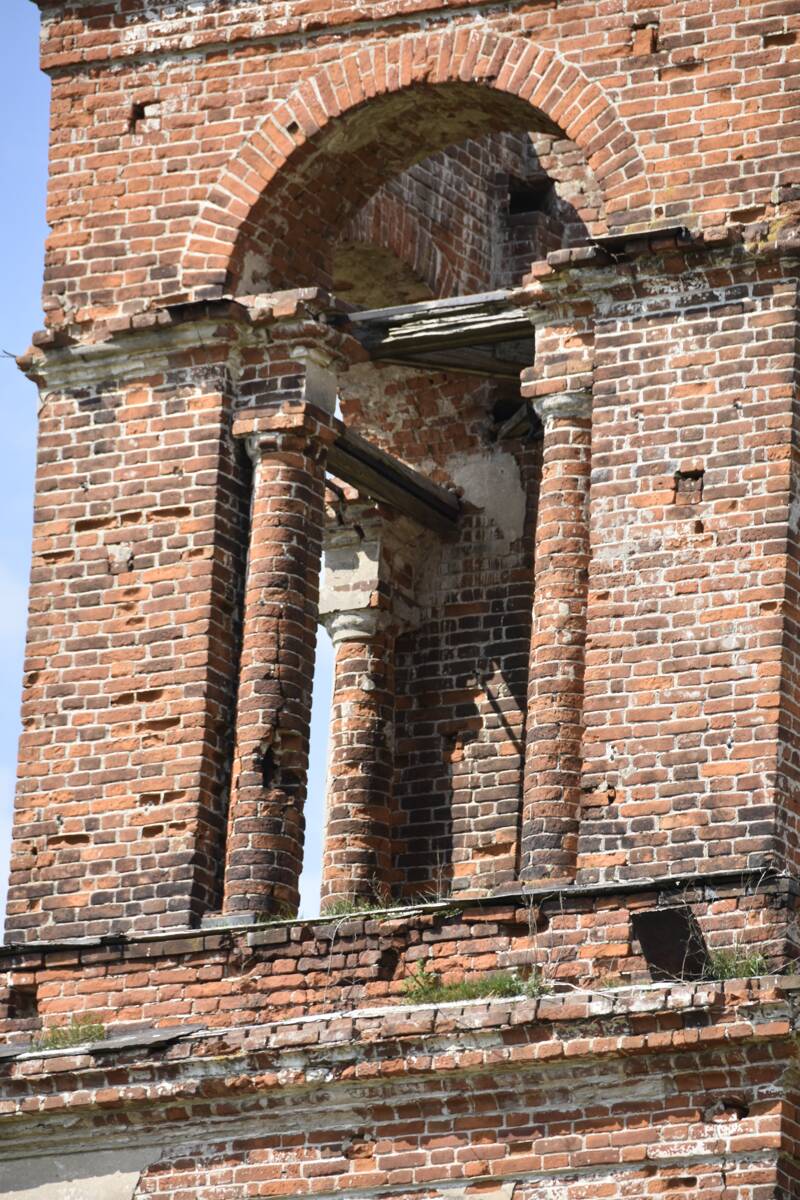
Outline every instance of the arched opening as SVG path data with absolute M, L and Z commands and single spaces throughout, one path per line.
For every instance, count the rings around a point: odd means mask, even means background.
M 394 254 L 437 296 L 458 295 L 517 284 L 532 260 L 560 244 L 574 244 L 607 228 L 603 197 L 581 149 L 555 124 L 518 97 L 472 84 L 451 83 L 433 87 L 411 87 L 377 98 L 346 113 L 297 148 L 241 224 L 228 266 L 226 290 L 247 294 L 300 286 L 320 286 L 336 291 L 337 254 L 341 268 L 342 245 L 365 243 Z
M 314 832 L 319 830 L 321 737 L 317 724 L 308 808 L 304 911 L 311 912 L 310 881 L 322 874 L 323 906 L 345 899 L 350 865 L 369 871 L 361 898 L 439 898 L 452 892 L 482 893 L 513 882 L 517 872 L 533 584 L 533 551 L 541 462 L 541 437 L 536 418 L 509 421 L 522 407 L 518 372 L 533 362 L 533 333 L 529 327 L 488 366 L 371 360 L 352 366 L 339 379 L 341 414 L 347 426 L 379 450 L 460 498 L 462 514 L 457 534 L 442 538 L 334 476 L 335 503 L 328 517 L 326 559 L 335 575 L 327 616 L 343 613 L 337 632 L 342 679 L 334 678 L 335 846 L 327 840 L 323 868 Z M 604 196 L 581 147 L 551 120 L 518 96 L 478 84 L 415 85 L 374 99 L 338 116 L 296 147 L 241 223 L 227 266 L 226 290 L 241 296 L 310 285 L 331 290 L 348 309 L 385 308 L 515 289 L 538 257 L 600 236 L 607 228 Z M 361 776 L 378 763 L 381 788 L 363 787 Z M 354 818 L 350 796 L 363 796 L 361 814 Z M 382 616 L 369 624 L 357 605 Z M 365 833 L 364 811 L 377 814 Z

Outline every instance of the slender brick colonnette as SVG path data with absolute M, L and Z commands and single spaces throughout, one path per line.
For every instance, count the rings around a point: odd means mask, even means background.
M 544 429 L 543 466 L 539 498 L 535 558 L 534 604 L 530 665 L 521 851 L 521 877 L 530 883 L 551 880 L 567 881 L 575 875 L 581 794 L 581 763 L 583 688 L 589 555 L 588 501 L 591 464 L 591 394 L 566 392 L 537 399 L 533 403 Z
M 236 736 L 230 797 L 223 910 L 230 913 L 260 911 L 271 913 L 297 911 L 304 839 L 304 811 L 309 747 L 311 692 L 317 631 L 325 450 L 335 433 L 328 415 L 313 405 L 286 405 L 276 411 L 239 417 L 233 434 L 245 438 L 253 466 L 252 499 L 236 721 Z
M 335 648 L 334 686 L 331 717 L 329 776 L 322 871 L 322 905 L 355 900 L 381 902 L 391 895 L 392 782 L 394 765 L 394 709 L 395 697 L 394 656 L 395 638 L 386 613 L 377 607 L 337 613 L 326 622 Z

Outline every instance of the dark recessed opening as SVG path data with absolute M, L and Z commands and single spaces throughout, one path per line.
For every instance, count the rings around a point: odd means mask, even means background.
M 674 476 L 674 503 L 688 505 L 699 503 L 703 499 L 704 479 L 704 472 L 701 468 L 695 470 L 677 471 Z
M 8 1019 L 13 1020 L 34 1020 L 38 1018 L 38 1012 L 37 989 L 32 986 L 13 986 L 9 989 L 8 1002 Z
M 550 211 L 554 196 L 554 183 L 548 178 L 532 181 L 521 180 L 512 177 L 509 181 L 509 215 L 518 215 Z
M 746 1101 L 740 1097 L 727 1096 L 715 1098 L 703 1114 L 703 1120 L 707 1123 L 726 1123 L 743 1120 L 749 1116 L 750 1108 Z
M 680 905 L 660 909 L 646 910 L 632 914 L 631 918 L 633 934 L 638 941 L 654 981 L 665 980 L 693 980 L 705 978 L 709 967 L 709 957 L 703 936 L 695 917 L 688 906 Z
M 133 133 L 150 131 L 160 127 L 160 100 L 153 98 L 132 103 L 129 120 L 129 132 Z
M 135 132 L 139 124 L 145 119 L 146 113 L 146 106 L 144 103 L 134 102 L 131 108 L 129 120 L 129 132 Z

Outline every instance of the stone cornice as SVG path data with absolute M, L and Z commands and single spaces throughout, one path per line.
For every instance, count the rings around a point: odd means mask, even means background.
M 327 315 L 334 305 L 329 295 L 319 289 L 307 288 L 229 300 L 180 304 L 91 328 L 82 336 L 47 329 L 34 337 L 32 347 L 16 360 L 21 370 L 45 391 L 92 386 L 107 378 L 120 383 L 144 377 L 181 363 L 175 362 L 183 356 L 226 363 L 235 377 L 239 368 L 237 353 L 246 348 L 278 342 L 296 342 L 292 355 L 300 360 L 314 354 L 315 346 L 324 345 L 327 360 L 343 366 L 362 355 L 357 343 L 328 324 Z
M 662 245 L 655 236 L 651 246 L 637 244 L 636 252 L 611 254 L 598 245 L 556 251 L 534 264 L 522 287 L 509 294 L 509 302 L 528 309 L 532 325 L 539 327 L 574 318 L 575 314 L 598 321 L 618 319 L 631 311 L 643 317 L 678 311 L 689 307 L 723 305 L 742 298 L 741 287 L 764 285 L 764 269 L 769 268 L 769 281 L 778 283 L 782 277 L 795 279 L 800 276 L 800 230 L 787 229 L 781 241 L 744 242 L 732 238 L 712 243 L 699 240 Z M 774 273 L 775 265 L 785 265 L 784 276 Z
M 116 1046 L 113 1039 L 67 1050 L 22 1052 L 0 1064 L 0 1094 L 9 1101 L 0 1120 L 0 1159 L 50 1155 L 58 1148 L 76 1149 L 76 1119 L 84 1122 L 81 1136 L 106 1149 L 151 1143 L 156 1122 L 161 1146 L 185 1142 L 188 1121 L 196 1138 L 244 1137 L 259 1130 L 268 1106 L 272 1129 L 294 1124 L 301 1112 L 313 1113 L 318 1129 L 341 1120 L 349 1105 L 378 1103 L 388 1087 L 393 1097 L 430 1091 L 431 1082 L 490 1068 L 493 1076 L 535 1070 L 539 1086 L 561 1084 L 581 1062 L 591 1059 L 595 1084 L 621 1086 L 616 1064 L 621 1056 L 674 1053 L 736 1054 L 739 1046 L 764 1041 L 789 1044 L 800 1024 L 800 976 L 767 976 L 718 982 L 652 984 L 593 991 L 568 990 L 535 998 L 524 997 L 350 1010 L 236 1028 L 174 1029 L 174 1040 L 162 1034 L 157 1056 L 148 1030 Z M 211 1101 L 224 1097 L 223 1111 L 212 1116 Z M 93 1132 L 93 1116 L 103 1128 Z

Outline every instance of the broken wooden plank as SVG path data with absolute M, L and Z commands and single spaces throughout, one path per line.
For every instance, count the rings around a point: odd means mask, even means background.
M 415 322 L 373 331 L 361 341 L 373 358 L 384 358 L 400 352 L 422 352 L 439 348 L 464 347 L 518 340 L 524 335 L 532 333 L 532 325 L 526 310 L 515 309 L 507 312 L 457 315 L 440 318 L 421 319 Z
M 483 347 L 494 344 L 531 338 L 533 330 L 528 310 L 511 304 L 507 290 L 475 296 L 458 297 L 392 308 L 350 313 L 348 318 L 351 331 L 375 359 L 396 361 L 398 357 L 418 356 L 434 350 L 461 347 Z
M 507 304 L 510 291 L 505 288 L 486 293 L 470 294 L 416 302 L 398 306 L 369 310 L 352 311 L 347 318 L 351 321 L 368 323 L 383 322 L 391 323 L 404 319 L 412 319 L 421 314 L 439 312 L 443 313 L 452 310 Z
M 520 372 L 533 363 L 534 346 L 532 337 L 523 340 L 476 346 L 456 346 L 416 352 L 399 350 L 376 356 L 382 362 L 425 370 L 444 371 L 483 377 L 519 380 Z
M 327 468 L 334 475 L 373 499 L 387 503 L 424 526 L 441 533 L 452 533 L 460 519 L 461 507 L 458 498 L 452 493 L 373 445 L 364 438 L 341 425 L 341 433 L 328 451 Z

